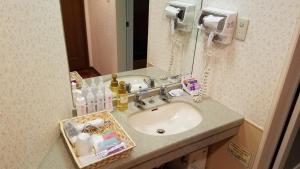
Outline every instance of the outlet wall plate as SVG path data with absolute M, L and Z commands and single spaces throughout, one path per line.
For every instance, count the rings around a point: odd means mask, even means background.
M 249 19 L 243 18 L 238 18 L 236 29 L 235 35 L 235 39 L 243 41 L 245 41 L 248 28 L 249 24 Z

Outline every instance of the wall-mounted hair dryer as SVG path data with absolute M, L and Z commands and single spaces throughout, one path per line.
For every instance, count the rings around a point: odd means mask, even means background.
M 216 42 L 223 44 L 230 44 L 232 41 L 236 25 L 237 16 L 237 12 L 228 11 L 215 8 L 208 7 L 203 9 L 198 19 L 198 26 L 199 30 L 200 28 L 204 30 L 208 35 L 208 46 L 210 46 L 213 41 Z
M 165 9 L 166 16 L 171 19 L 171 30 L 173 34 L 175 31 L 176 30 L 180 30 L 186 32 L 191 32 L 193 28 L 194 18 L 195 14 L 195 4 L 178 1 L 170 1 Z

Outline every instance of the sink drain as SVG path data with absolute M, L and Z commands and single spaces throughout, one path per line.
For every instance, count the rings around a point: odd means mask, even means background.
M 157 129 L 156 133 L 157 132 L 159 134 L 164 134 L 165 132 L 165 130 L 163 129 Z

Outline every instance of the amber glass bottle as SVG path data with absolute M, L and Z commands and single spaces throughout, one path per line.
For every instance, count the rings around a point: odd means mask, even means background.
M 117 79 L 117 74 L 112 74 L 112 78 L 110 86 L 110 88 L 113 94 L 113 97 L 116 97 L 118 92 L 118 85 L 119 87 Z
M 124 111 L 128 109 L 128 93 L 126 89 L 126 86 L 124 81 L 121 81 L 119 84 L 118 92 L 117 97 L 117 110 L 120 111 Z

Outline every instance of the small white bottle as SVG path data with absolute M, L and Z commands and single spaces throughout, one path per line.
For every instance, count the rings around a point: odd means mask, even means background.
M 87 99 L 87 111 L 88 113 L 92 113 L 96 111 L 95 108 L 95 97 L 91 89 L 92 88 L 89 88 L 88 93 L 86 99 L 87 97 L 86 101 Z
M 72 91 L 73 103 L 76 107 L 76 100 L 79 94 L 81 94 L 80 89 L 79 91 L 76 87 L 76 83 L 74 82 L 71 83 Z
M 105 99 L 104 94 L 100 88 L 99 88 L 96 95 L 96 109 L 97 111 L 101 111 L 104 110 L 105 106 Z
M 77 96 L 76 100 L 76 104 L 77 116 L 81 116 L 86 114 L 87 110 L 86 112 L 87 108 L 86 105 L 86 101 L 84 97 L 80 94 L 80 95 Z
M 105 88 L 104 81 L 102 76 L 99 77 L 99 82 L 98 89 L 102 90 L 103 93 L 105 93 Z
M 110 112 L 113 111 L 113 95 L 111 90 L 109 89 L 105 89 L 105 107 L 106 111 Z
M 89 87 L 85 80 L 83 80 L 82 89 L 81 87 L 82 96 L 85 97 L 87 96 L 88 91 Z
M 95 82 L 95 79 L 93 78 L 92 77 L 90 87 L 94 95 L 95 93 L 96 95 L 97 90 L 97 86 Z

